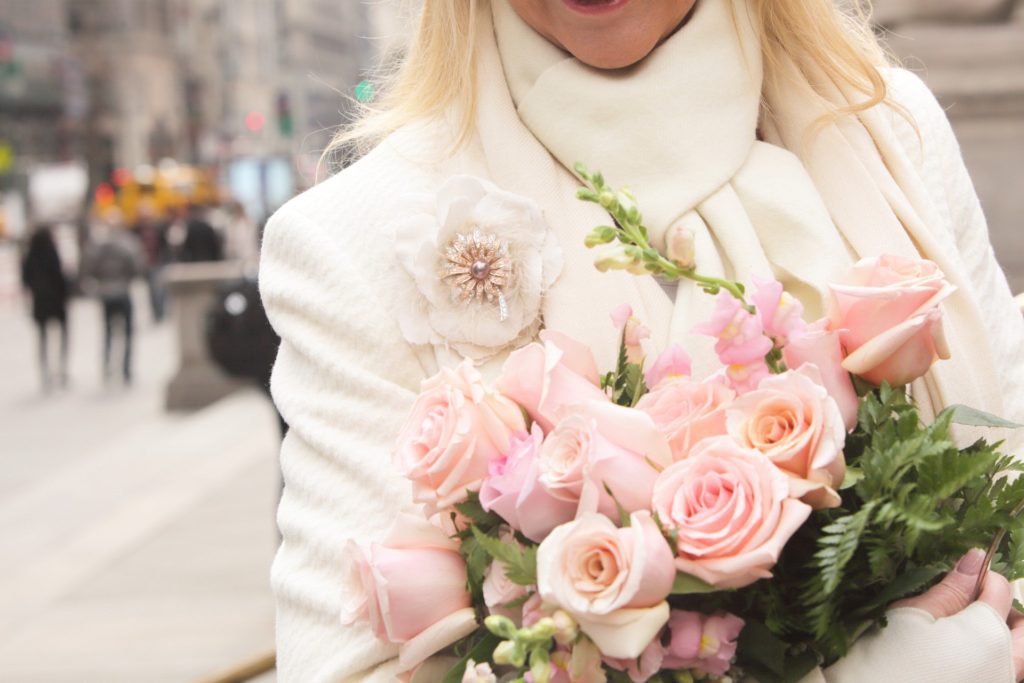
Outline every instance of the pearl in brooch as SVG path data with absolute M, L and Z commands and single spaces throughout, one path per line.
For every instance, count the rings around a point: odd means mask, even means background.
M 508 245 L 492 234 L 483 234 L 477 229 L 470 234 L 457 233 L 445 248 L 441 276 L 452 288 L 453 298 L 463 304 L 486 301 L 497 304 L 500 321 L 508 319 L 508 305 L 504 295 L 504 288 L 510 284 L 512 272 Z

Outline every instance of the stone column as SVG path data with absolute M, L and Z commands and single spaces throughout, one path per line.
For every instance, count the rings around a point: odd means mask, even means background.
M 168 411 L 182 411 L 195 410 L 211 404 L 240 388 L 253 385 L 251 381 L 229 376 L 218 366 L 209 353 L 206 337 L 206 321 L 208 313 L 215 300 L 217 289 L 223 282 L 243 276 L 243 265 L 239 262 L 218 261 L 173 264 L 164 269 L 173 304 L 173 317 L 178 331 L 179 351 L 179 369 L 167 386 L 165 404 Z

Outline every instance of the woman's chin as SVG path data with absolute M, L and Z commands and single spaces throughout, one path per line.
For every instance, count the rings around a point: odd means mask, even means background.
M 628 67 L 644 59 L 655 47 L 656 43 L 647 44 L 633 41 L 618 41 L 610 42 L 588 41 L 583 44 L 564 46 L 566 50 L 581 62 L 597 69 L 610 70 Z

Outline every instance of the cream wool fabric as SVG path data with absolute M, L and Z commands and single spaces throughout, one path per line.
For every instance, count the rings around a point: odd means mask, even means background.
M 340 555 L 345 537 L 365 541 L 380 538 L 400 509 L 411 509 L 409 486 L 391 466 L 390 449 L 422 379 L 456 358 L 443 348 L 413 347 L 405 342 L 393 317 L 396 264 L 384 228 L 403 213 L 402 194 L 433 191 L 455 173 L 475 174 L 540 203 L 565 252 L 566 267 L 543 306 L 545 325 L 568 332 L 594 346 L 605 365 L 614 353 L 615 336 L 608 323 L 607 309 L 625 300 L 654 327 L 660 343 L 675 338 L 687 299 L 680 296 L 674 309 L 657 282 L 620 273 L 598 274 L 581 240 L 589 228 L 605 220 L 599 209 L 572 200 L 576 182 L 522 126 L 505 83 L 487 15 L 480 26 L 480 110 L 476 136 L 454 156 L 445 159 L 443 150 L 452 133 L 442 124 L 421 124 L 398 131 L 357 164 L 291 201 L 272 218 L 267 230 L 260 278 L 268 315 L 283 339 L 271 386 L 276 400 L 291 429 L 281 451 L 285 488 L 278 519 L 284 540 L 274 564 L 273 581 L 278 607 L 279 675 L 282 681 L 391 681 L 395 671 L 395 648 L 377 642 L 366 626 L 342 627 L 339 622 Z M 912 113 L 921 130 L 923 147 L 909 125 L 894 124 L 897 144 L 922 179 L 922 187 L 943 220 L 933 236 L 967 277 L 990 341 L 991 358 L 1000 371 L 1001 385 L 990 390 L 1004 396 L 1007 417 L 1024 417 L 1023 325 L 989 246 L 984 219 L 944 113 L 922 83 L 905 71 L 887 73 L 895 99 Z M 857 668 L 853 674 L 839 670 L 815 673 L 830 683 L 854 681 L 1011 681 L 1005 628 L 993 613 L 975 609 L 949 620 L 958 634 L 932 632 L 927 624 L 887 632 L 857 648 L 844 665 Z M 923 648 L 926 640 L 937 670 L 919 669 L 895 679 L 891 653 Z M 507 354 L 503 349 L 484 368 L 492 374 Z M 777 163 L 792 164 L 794 156 L 776 150 Z M 438 680 L 437 673 L 425 673 L 424 680 Z

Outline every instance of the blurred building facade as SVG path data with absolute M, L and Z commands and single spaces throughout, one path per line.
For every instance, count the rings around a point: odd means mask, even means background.
M 232 164 L 249 163 L 240 175 L 259 184 L 268 172 L 280 175 L 298 167 L 300 175 L 277 193 L 286 194 L 309 183 L 310 173 L 333 128 L 343 122 L 345 99 L 375 58 L 374 46 L 362 37 L 373 34 L 371 14 L 379 18 L 381 10 L 368 11 L 365 3 L 330 0 L 9 0 L 0 4 L 0 190 L 18 185 L 18 171 L 51 162 L 80 160 L 87 166 L 91 187 L 110 179 L 115 169 L 154 165 L 167 158 L 233 173 Z M 275 208 L 270 200 L 264 210 Z

